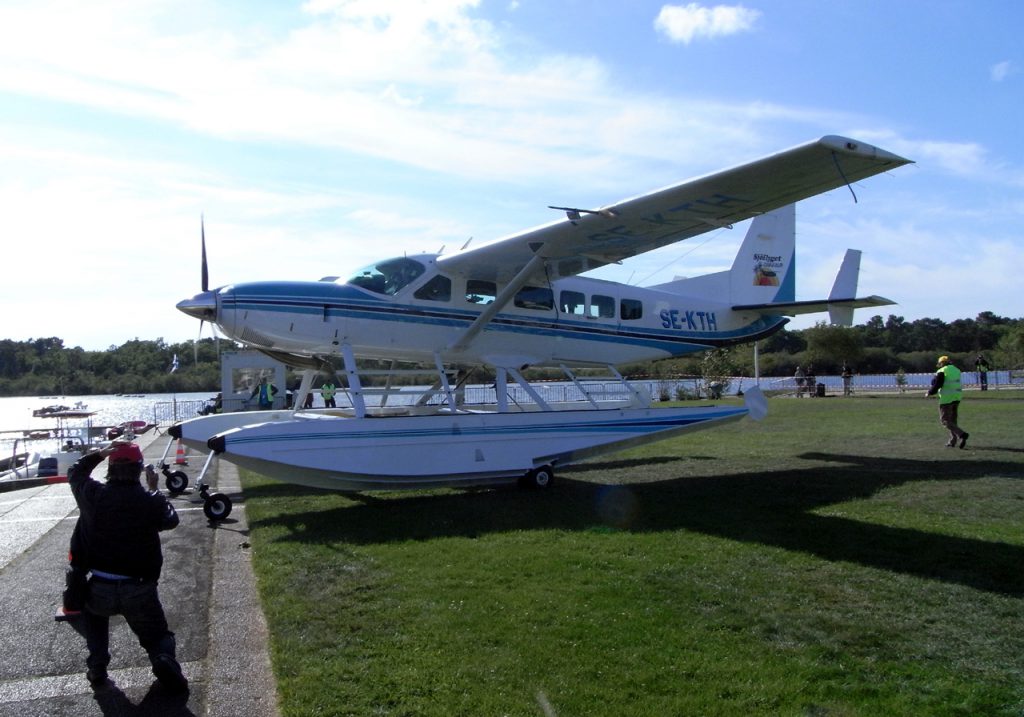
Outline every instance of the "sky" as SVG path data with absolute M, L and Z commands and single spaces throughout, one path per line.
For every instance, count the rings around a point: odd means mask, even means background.
M 101 351 L 136 338 L 174 343 L 198 338 L 199 323 L 174 309 L 177 302 L 200 291 L 200 225 L 205 225 L 211 287 L 246 281 L 344 276 L 376 260 L 485 242 L 561 218 L 547 206 L 602 206 L 831 134 L 850 136 L 912 159 L 916 164 L 799 203 L 797 210 L 797 299 L 826 297 L 846 247 L 863 250 L 859 293 L 887 296 L 899 305 L 856 312 L 856 324 L 876 314 L 950 321 L 987 312 L 1020 319 L 1024 256 L 1024 4 L 1013 0 L 750 0 L 738 4 L 537 0 L 6 0 L 0 4 L 0 203 L 2 339 L 62 338 L 67 346 Z M 641 286 L 728 268 L 747 228 L 741 223 L 601 269 L 591 275 Z M 824 316 L 795 319 L 790 328 L 806 328 Z

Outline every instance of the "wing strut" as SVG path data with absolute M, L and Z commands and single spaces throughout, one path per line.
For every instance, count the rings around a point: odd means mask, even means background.
M 456 341 L 448 347 L 450 351 L 458 352 L 466 349 L 477 335 L 481 332 L 497 313 L 507 305 L 515 295 L 532 277 L 543 264 L 546 259 L 538 253 L 534 255 L 501 291 L 492 303 L 488 305 L 467 329 L 465 333 Z

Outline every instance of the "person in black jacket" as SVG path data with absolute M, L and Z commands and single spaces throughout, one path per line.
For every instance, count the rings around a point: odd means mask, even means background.
M 175 528 L 179 522 L 178 515 L 168 500 L 156 490 L 155 482 L 147 476 L 148 490 L 139 483 L 144 461 L 141 450 L 134 444 L 116 441 L 109 447 L 84 456 L 68 470 L 69 482 L 80 512 L 72 547 L 90 573 L 87 598 L 82 616 L 88 651 L 86 677 L 95 688 L 107 684 L 107 667 L 109 663 L 109 616 L 122 614 L 150 658 L 154 674 L 163 686 L 175 692 L 187 691 L 188 683 L 177 660 L 174 633 L 169 630 L 157 589 L 163 561 L 159 532 Z M 108 458 L 107 483 L 102 483 L 89 476 L 104 458 Z

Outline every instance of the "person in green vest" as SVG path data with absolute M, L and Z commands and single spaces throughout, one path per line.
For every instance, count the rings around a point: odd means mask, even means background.
M 936 371 L 926 396 L 939 395 L 939 406 L 940 422 L 948 431 L 950 437 L 946 447 L 956 447 L 959 441 L 959 449 L 965 449 L 969 434 L 958 426 L 958 409 L 962 396 L 961 371 L 951 361 L 948 356 L 943 355 L 939 357 Z
M 989 365 L 983 354 L 978 354 L 975 361 L 975 369 L 978 375 L 980 386 L 980 390 L 984 391 L 988 391 L 988 380 L 987 373 L 989 369 Z
M 333 378 L 328 378 L 323 383 L 321 387 L 321 393 L 325 407 L 330 408 L 336 407 L 335 398 L 337 387 L 334 382 Z
M 261 382 L 254 390 L 249 398 L 258 398 L 259 410 L 268 410 L 273 408 L 273 402 L 278 390 L 274 385 L 270 383 L 266 375 L 261 380 Z

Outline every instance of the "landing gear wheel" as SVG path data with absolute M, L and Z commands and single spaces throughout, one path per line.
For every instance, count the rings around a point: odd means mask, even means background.
M 520 485 L 525 488 L 531 489 L 542 490 L 548 489 L 554 481 L 554 474 L 551 466 L 542 466 L 530 471 L 520 479 Z
M 232 508 L 232 503 L 229 497 L 220 493 L 216 493 L 208 496 L 204 502 L 203 511 L 207 518 L 212 521 L 221 521 L 227 518 L 231 512 Z
M 165 484 L 167 489 L 172 495 L 176 495 L 185 491 L 188 485 L 189 481 L 188 475 L 181 471 L 175 471 L 167 474 Z

